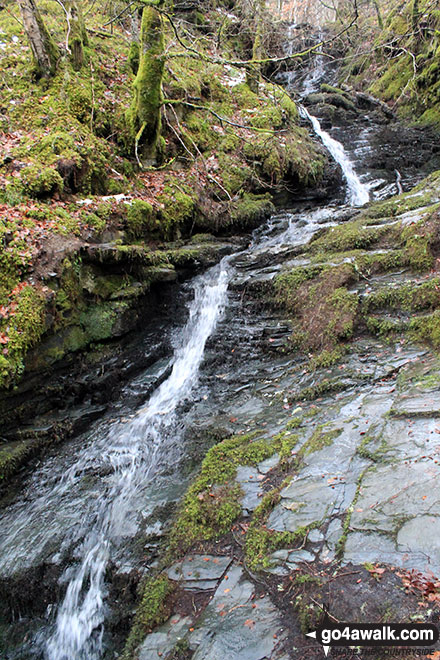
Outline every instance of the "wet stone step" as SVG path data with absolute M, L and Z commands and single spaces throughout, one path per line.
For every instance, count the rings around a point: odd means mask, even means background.
M 215 588 L 219 579 L 221 578 L 231 563 L 232 559 L 227 556 L 199 555 L 192 555 L 187 557 L 183 561 L 175 563 L 167 572 L 168 576 L 171 580 L 183 582 L 183 588 L 187 590 L 209 590 Z

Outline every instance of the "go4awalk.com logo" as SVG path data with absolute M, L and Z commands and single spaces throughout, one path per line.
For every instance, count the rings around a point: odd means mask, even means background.
M 439 629 L 434 623 L 381 623 L 377 624 L 369 623 L 336 623 L 330 620 L 327 613 L 322 623 L 318 628 L 306 635 L 322 644 L 326 656 L 328 655 L 331 647 L 358 647 L 362 648 L 375 647 L 399 647 L 403 648 L 426 647 L 432 647 L 439 639 Z

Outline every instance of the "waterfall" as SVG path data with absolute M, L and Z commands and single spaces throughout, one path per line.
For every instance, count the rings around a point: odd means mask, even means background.
M 224 260 L 194 281 L 194 299 L 190 306 L 189 318 L 175 349 L 171 374 L 154 393 L 146 406 L 137 413 L 136 417 L 123 426 L 115 423 L 101 447 L 105 461 L 111 467 L 112 473 L 107 489 L 97 500 L 93 523 L 78 549 L 79 565 L 73 566 L 64 600 L 58 608 L 55 631 L 46 643 L 46 652 L 48 660 L 90 660 L 101 657 L 103 624 L 105 617 L 105 574 L 112 544 L 117 543 L 125 518 L 131 510 L 134 496 L 154 474 L 154 469 L 165 450 L 180 440 L 176 432 L 177 408 L 189 395 L 196 382 L 207 339 L 213 331 L 225 305 L 230 272 L 229 259 Z M 72 467 L 73 472 L 84 469 L 83 459 Z
M 314 130 L 330 153 L 334 159 L 340 166 L 348 186 L 349 198 L 351 206 L 362 206 L 369 201 L 369 193 L 368 186 L 362 184 L 354 169 L 352 164 L 341 143 L 337 141 L 321 128 L 319 120 L 309 113 L 307 109 L 301 106 L 300 111 L 301 116 L 308 119 L 312 124 Z
M 320 54 L 315 54 L 313 62 L 314 60 L 315 65 L 311 72 L 306 77 L 303 82 L 303 86 L 302 95 L 306 96 L 314 92 L 319 88 L 319 84 L 325 73 L 324 66 L 324 57 Z M 318 38 L 318 42 L 323 41 L 324 37 L 322 32 L 319 30 Z

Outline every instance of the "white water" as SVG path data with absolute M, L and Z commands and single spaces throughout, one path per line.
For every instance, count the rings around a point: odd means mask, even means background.
M 155 392 L 146 406 L 138 412 L 135 418 L 122 429 L 118 425 L 109 435 L 105 451 L 106 459 L 113 469 L 112 481 L 108 489 L 96 503 L 96 516 L 95 523 L 86 536 L 81 547 L 81 563 L 71 577 L 64 600 L 58 610 L 55 632 L 47 643 L 47 656 L 49 660 L 90 660 L 100 657 L 102 649 L 102 624 L 106 614 L 104 577 L 112 543 L 117 541 L 135 495 L 153 475 L 160 454 L 168 444 L 178 442 L 180 438 L 175 433 L 176 409 L 189 395 L 196 382 L 207 339 L 213 331 L 224 307 L 230 275 L 228 265 L 228 259 L 224 259 L 221 263 L 196 280 L 194 286 L 195 297 L 190 307 L 189 319 L 181 334 L 179 343 L 175 350 L 171 374 Z
M 193 281 L 194 299 L 190 304 L 189 317 L 176 342 L 170 375 L 152 395 L 147 405 L 130 420 L 115 421 L 104 434 L 96 434 L 80 448 L 76 458 L 66 472 L 54 481 L 53 475 L 45 474 L 39 494 L 30 509 L 25 505 L 0 533 L 16 562 L 35 551 L 35 547 L 50 546 L 53 532 L 59 533 L 61 527 L 66 530 L 65 544 L 76 543 L 74 554 L 77 561 L 62 577 L 67 584 L 66 595 L 57 612 L 55 628 L 46 640 L 44 652 L 47 660 L 93 660 L 101 657 L 103 625 L 107 612 L 106 602 L 105 574 L 110 557 L 114 557 L 119 545 L 134 529 L 128 530 L 139 510 L 138 502 L 147 487 L 151 487 L 161 461 L 171 464 L 183 452 L 182 439 L 183 426 L 179 419 L 178 406 L 191 397 L 191 391 L 196 383 L 207 340 L 214 330 L 226 303 L 228 284 L 232 273 L 227 256 L 221 263 Z M 104 473 L 104 489 L 94 490 L 85 498 L 81 489 L 98 464 Z M 7 572 L 7 566 L 1 565 L 0 570 Z M 82 496 L 85 501 L 76 506 Z
M 349 194 L 349 201 L 352 206 L 362 206 L 369 201 L 369 190 L 367 186 L 361 182 L 353 167 L 353 166 L 341 143 L 332 138 L 327 132 L 322 129 L 319 120 L 309 113 L 307 109 L 301 106 L 300 111 L 301 115 L 309 120 L 312 124 L 314 130 L 330 153 L 335 160 L 340 166 L 347 183 Z
M 317 90 L 325 72 L 324 67 L 324 57 L 320 54 L 315 54 L 314 61 L 315 65 L 311 72 L 307 75 L 303 82 L 303 88 L 302 92 L 303 96 L 309 95 Z M 318 40 L 320 43 L 323 39 L 323 35 L 322 32 L 319 32 L 318 36 Z

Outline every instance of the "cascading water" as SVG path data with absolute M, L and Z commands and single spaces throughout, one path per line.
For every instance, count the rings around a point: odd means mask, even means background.
M 106 457 L 113 470 L 112 483 L 97 503 L 95 523 L 86 536 L 81 547 L 82 562 L 70 580 L 64 600 L 58 610 L 55 632 L 47 642 L 47 657 L 51 660 L 89 660 L 100 657 L 102 649 L 102 625 L 105 615 L 105 594 L 104 575 L 113 539 L 117 540 L 121 524 L 128 512 L 134 495 L 152 475 L 160 455 L 170 442 L 175 443 L 178 439 L 174 434 L 177 408 L 188 396 L 196 381 L 206 342 L 213 331 L 224 307 L 229 277 L 228 259 L 226 257 L 221 263 L 196 280 L 194 285 L 195 297 L 190 308 L 189 320 L 181 335 L 174 357 L 172 372 L 153 395 L 149 402 L 122 431 L 118 426 L 108 435 Z
M 341 143 L 332 138 L 327 132 L 322 129 L 318 119 L 309 113 L 307 109 L 301 106 L 300 111 L 302 117 L 308 119 L 312 124 L 314 130 L 330 153 L 335 160 L 340 166 L 347 183 L 350 203 L 353 206 L 362 206 L 369 201 L 369 191 L 367 186 L 361 182 L 353 167 L 353 166 Z
M 311 71 L 306 77 L 303 82 L 303 96 L 308 95 L 314 92 L 318 89 L 319 84 L 324 76 L 325 71 L 324 68 L 324 57 L 319 53 L 315 55 L 314 60 L 315 65 Z M 323 35 L 322 32 L 319 32 L 318 39 L 320 43 L 323 39 Z
M 138 509 L 136 499 L 140 497 L 162 461 L 172 463 L 182 443 L 183 425 L 179 421 L 179 407 L 189 396 L 196 382 L 206 343 L 221 316 L 227 297 L 227 289 L 232 270 L 229 264 L 229 257 L 225 257 L 221 263 L 193 281 L 194 297 L 189 310 L 189 318 L 176 343 L 170 376 L 159 386 L 146 405 L 129 421 L 114 423 L 105 434 L 98 435 L 81 450 L 69 469 L 54 483 L 47 477 L 47 487 L 35 501 L 31 511 L 26 507 L 13 518 L 4 534 L 5 545 L 15 549 L 9 558 L 26 555 L 27 549 L 50 544 L 54 526 L 64 524 L 66 537 L 62 544 L 76 542 L 75 558 L 79 561 L 66 572 L 64 579 L 68 584 L 64 599 L 58 609 L 55 628 L 49 635 L 43 631 L 38 642 L 48 660 L 90 660 L 101 657 L 103 649 L 103 624 L 106 614 L 106 590 L 104 577 L 108 562 L 126 535 L 127 519 L 134 518 Z M 105 489 L 91 494 L 78 509 L 80 517 L 72 519 L 73 532 L 69 536 L 69 496 L 81 489 L 81 484 L 86 480 L 92 465 L 98 465 L 105 476 Z M 63 518 L 63 523 L 54 523 L 52 519 Z

